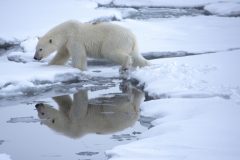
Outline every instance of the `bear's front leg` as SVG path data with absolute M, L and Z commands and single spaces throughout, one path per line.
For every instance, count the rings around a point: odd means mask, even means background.
M 61 47 L 58 51 L 54 57 L 49 63 L 48 65 L 65 65 L 68 61 L 70 57 L 68 50 L 67 51 L 66 47 Z
M 77 68 L 81 70 L 82 71 L 86 71 L 87 69 L 87 57 L 85 56 L 76 56 L 78 57 L 74 56 L 72 58 L 72 66 L 75 68 Z
M 88 113 L 87 110 L 88 112 L 88 91 L 84 90 L 86 91 L 79 91 L 79 92 L 74 94 L 73 98 L 74 102 L 73 112 L 71 113 L 74 113 L 76 116 L 81 117 L 86 117 Z
M 74 44 L 71 48 L 70 50 L 69 48 L 69 52 L 72 58 L 72 66 L 75 68 L 77 68 L 81 70 L 82 71 L 86 71 L 87 69 L 87 56 L 85 50 L 84 51 L 83 47 L 75 45 Z
M 65 96 L 60 96 L 52 97 L 53 100 L 58 104 L 59 108 L 60 111 L 67 114 L 70 110 L 72 106 L 73 102 L 71 97 L 68 95 L 63 95 Z

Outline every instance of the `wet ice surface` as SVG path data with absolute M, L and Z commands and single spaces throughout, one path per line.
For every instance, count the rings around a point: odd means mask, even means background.
M 8 121 L 6 122 L 11 123 L 20 123 L 18 122 L 27 123 L 32 123 L 39 122 L 43 121 L 40 119 L 36 119 L 32 116 L 28 117 L 20 117 L 12 118 Z
M 104 151 L 113 148 L 114 146 L 128 143 L 137 140 L 137 136 L 148 129 L 138 121 L 140 112 L 139 107 L 140 103 L 144 100 L 144 93 L 134 88 L 130 87 L 129 83 L 123 83 L 128 86 L 119 85 L 123 80 L 115 80 L 115 86 L 104 89 L 94 91 L 80 90 L 73 94 L 64 95 L 64 93 L 55 95 L 52 93 L 50 98 L 40 98 L 31 103 L 25 103 L 27 99 L 22 99 L 22 103 L 12 106 L 0 108 L 0 122 L 1 130 L 0 151 L 11 155 L 11 159 L 32 159 L 39 160 L 51 158 L 60 160 L 71 159 L 91 159 L 95 160 L 105 159 Z M 35 108 L 36 103 L 43 106 L 39 106 Z M 65 116 L 66 114 L 66 119 L 61 118 Z M 71 102 L 71 106 L 67 105 Z
M 120 135 L 112 135 L 111 139 L 115 139 L 119 141 L 127 140 L 131 140 L 131 138 L 135 138 L 137 137 L 129 134 L 122 134 Z M 135 132 L 131 133 L 135 135 L 136 133 L 140 133 L 142 132 L 137 132 L 133 131 Z
M 78 152 L 80 153 L 76 153 L 77 155 L 86 156 L 90 156 L 98 154 L 100 152 Z

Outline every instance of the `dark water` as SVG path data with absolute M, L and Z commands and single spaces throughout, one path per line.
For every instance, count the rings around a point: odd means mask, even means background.
M 148 129 L 150 120 L 140 116 L 140 111 L 139 107 L 144 98 L 144 93 L 130 85 L 118 80 L 115 85 L 106 89 L 102 89 L 94 91 L 86 90 L 81 90 L 77 91 L 73 94 L 52 95 L 51 97 L 37 99 L 36 101 L 30 102 L 27 99 L 16 105 L 0 108 L 0 124 L 1 128 L 0 137 L 0 152 L 11 155 L 11 159 L 32 159 L 36 160 L 53 159 L 63 160 L 70 159 L 91 159 L 98 160 L 105 159 L 104 151 L 112 149 L 114 146 L 128 143 L 137 140 L 137 136 Z

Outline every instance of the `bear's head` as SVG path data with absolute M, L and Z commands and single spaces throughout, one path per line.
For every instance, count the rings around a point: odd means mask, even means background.
M 58 110 L 55 110 L 57 109 L 51 107 L 46 104 L 40 103 L 36 104 L 35 106 L 38 112 L 38 117 L 41 119 L 49 119 L 47 123 L 52 122 L 50 123 L 54 124 L 56 119 L 59 117 Z
M 43 36 L 45 37 L 38 37 L 38 42 L 36 46 L 36 49 L 34 57 L 35 60 L 41 60 L 41 59 L 46 57 L 50 55 L 52 53 L 57 50 L 57 49 L 56 45 L 57 46 L 54 42 L 52 38 L 50 38 Z
M 44 125 L 48 126 L 48 127 L 57 132 L 72 138 L 75 138 L 80 137 L 84 135 L 84 133 L 81 133 L 80 129 L 77 127 L 73 125 L 75 127 L 72 127 L 72 122 L 70 118 L 67 114 L 68 113 L 63 113 L 63 112 L 58 110 L 47 104 L 39 103 L 35 105 L 35 106 L 38 113 L 38 117 L 43 120 L 42 121 L 41 124 Z

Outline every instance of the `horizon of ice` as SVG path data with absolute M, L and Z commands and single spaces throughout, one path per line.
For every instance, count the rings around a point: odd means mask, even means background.
M 114 6 L 127 7 L 174 7 L 178 8 L 189 7 L 203 7 L 208 4 L 214 3 L 218 3 L 220 1 L 218 0 L 194 0 L 196 1 L 188 0 L 181 1 L 175 0 L 167 0 L 169 1 L 161 0 L 151 0 L 151 3 L 148 2 L 150 1 L 146 1 L 132 0 L 131 1 L 125 0 L 115 0 L 111 2 L 108 4 L 112 3 Z M 233 2 L 237 3 L 240 1 L 236 0 L 224 0 L 220 2 L 222 3 L 227 2 Z M 94 1 L 97 2 L 97 0 Z
M 46 5 L 39 0 L 33 2 L 28 0 L 24 0 L 20 3 L 16 1 L 16 5 L 12 5 L 12 1 L 8 1 L 4 0 L 0 8 L 2 12 L 0 19 L 2 19 L 3 25 L 0 26 L 0 46 L 6 44 L 19 44 L 25 40 L 40 36 L 47 32 L 51 28 L 63 22 L 71 19 L 75 19 L 83 22 L 108 21 L 112 19 L 122 20 L 126 15 L 137 12 L 137 10 L 132 8 L 122 10 L 111 8 L 113 9 L 99 9 L 96 7 L 103 5 L 103 6 L 107 5 L 112 4 L 117 7 L 125 6 L 132 7 L 173 7 L 178 8 L 185 7 L 189 8 L 194 7 L 206 7 L 206 11 L 217 15 L 228 15 L 233 16 L 239 13 L 239 7 L 238 0 L 225 0 L 220 3 L 216 0 L 193 1 L 189 0 L 185 1 L 169 0 L 171 1 L 156 0 L 152 0 L 150 4 L 148 1 L 140 1 L 134 0 L 130 2 L 126 0 L 114 0 L 116 1 L 109 0 L 81 1 L 69 0 L 67 7 L 65 0 L 60 1 L 54 0 L 49 1 L 48 7 L 44 7 Z M 46 20 L 45 16 L 38 16 L 32 19 L 32 13 L 34 13 L 37 15 L 42 15 L 43 13 L 49 17 Z M 26 17 L 23 19 L 19 20 L 15 18 L 15 14 L 12 10 L 18 13 L 18 17 Z M 69 14 L 64 14 L 64 16 L 59 17 L 63 10 Z M 225 8 L 224 10 L 225 4 L 229 6 L 227 10 L 227 14 Z M 55 7 L 54 3 L 58 3 L 58 8 Z M 8 14 L 8 18 L 3 17 Z M 37 6 L 37 10 L 33 8 Z M 54 15 L 52 11 L 52 10 L 54 10 Z M 11 19 L 15 19 L 14 21 Z M 8 9 L 9 8 L 13 10 Z

